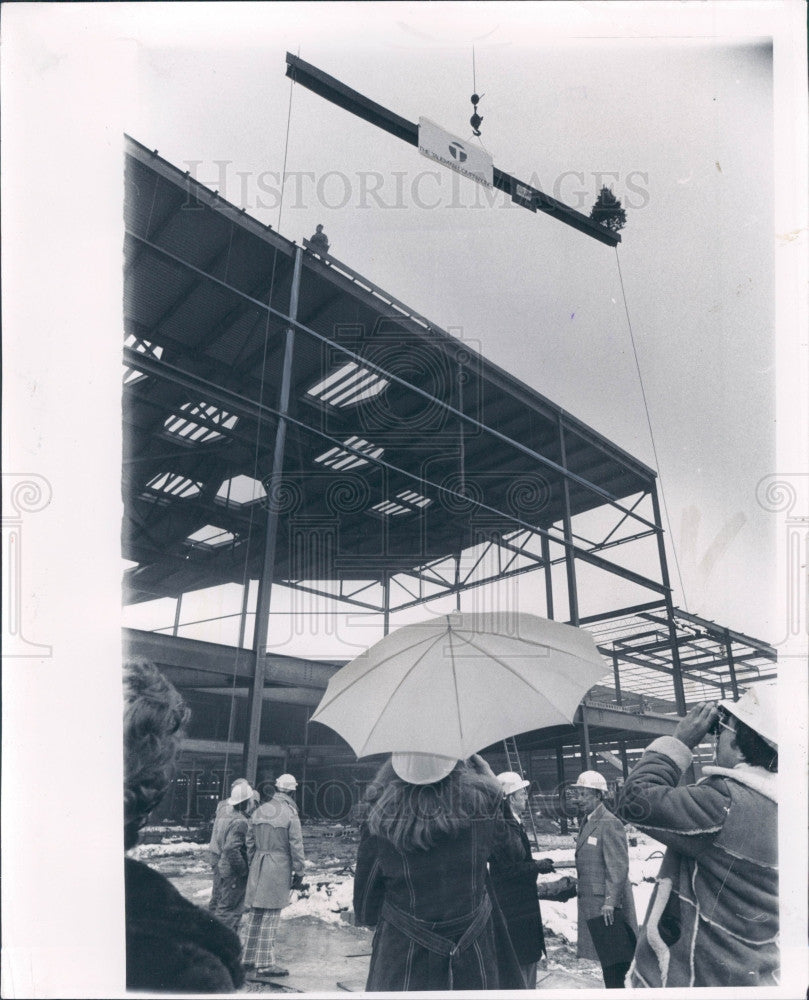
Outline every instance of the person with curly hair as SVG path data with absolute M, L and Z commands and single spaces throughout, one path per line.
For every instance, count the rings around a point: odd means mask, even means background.
M 164 876 L 130 857 L 125 857 L 126 953 L 126 986 L 131 990 L 204 993 L 233 991 L 242 985 L 245 976 L 239 960 L 241 948 L 238 936 L 207 912 L 186 901 Z M 124 666 L 124 851 L 134 847 L 151 811 L 159 804 L 168 789 L 180 745 L 190 713 L 181 696 L 153 664 L 146 661 L 132 661 Z
M 487 763 L 477 755 L 467 762 L 426 754 L 393 753 L 367 791 L 369 807 L 358 850 L 353 902 L 357 924 L 376 926 L 366 991 L 471 990 L 524 989 L 525 983 L 500 909 L 492 893 L 486 865 L 498 842 L 508 843 L 502 808 L 502 792 Z

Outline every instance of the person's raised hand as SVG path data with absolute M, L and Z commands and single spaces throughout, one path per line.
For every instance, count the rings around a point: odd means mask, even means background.
M 683 718 L 679 722 L 674 732 L 673 736 L 690 748 L 697 746 L 704 738 L 713 725 L 719 714 L 714 702 L 700 702 Z

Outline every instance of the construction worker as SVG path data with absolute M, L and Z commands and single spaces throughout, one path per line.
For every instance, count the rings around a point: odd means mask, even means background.
M 595 917 L 601 917 L 607 927 L 612 925 L 619 907 L 623 918 L 636 936 L 638 931 L 632 888 L 628 878 L 629 864 L 627 839 L 621 820 L 607 810 L 603 800 L 609 790 L 606 781 L 598 771 L 589 770 L 581 773 L 572 789 L 581 817 L 576 847 L 578 918 L 578 956 L 601 961 L 603 977 L 606 988 L 623 988 L 625 976 L 630 966 L 630 960 L 609 964 L 600 960 L 586 921 Z

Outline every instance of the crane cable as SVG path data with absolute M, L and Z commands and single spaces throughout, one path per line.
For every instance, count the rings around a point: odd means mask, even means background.
M 224 766 L 222 774 L 222 798 L 227 794 L 227 778 L 231 743 L 235 734 L 235 721 L 236 683 L 240 657 L 243 651 L 244 627 L 248 611 L 250 581 L 248 564 L 251 551 L 254 516 L 256 504 L 251 503 L 247 533 L 242 580 L 243 604 L 241 613 L 240 642 L 236 649 L 231 684 L 230 704 Z M 280 234 L 289 146 L 294 79 L 290 79 L 288 111 L 276 230 Z M 268 348 L 272 313 L 268 310 L 266 317 L 263 341 L 261 369 L 258 398 L 259 407 L 264 405 L 264 399 Z M 260 415 L 257 420 L 253 462 L 253 481 L 259 481 L 259 456 L 262 425 L 262 419 Z M 268 298 L 268 304 L 272 304 L 278 257 L 278 246 L 274 251 Z
M 637 349 L 629 311 L 618 251 L 617 244 L 615 250 L 617 268 L 622 296 L 632 348 L 640 386 L 645 413 L 657 472 L 660 483 L 660 496 L 671 543 L 671 550 L 682 595 L 684 609 L 688 611 L 688 602 L 682 576 L 680 565 L 674 540 L 668 506 L 666 499 L 661 466 L 655 441 L 651 418 Z M 704 700 L 706 693 L 704 678 L 700 676 Z

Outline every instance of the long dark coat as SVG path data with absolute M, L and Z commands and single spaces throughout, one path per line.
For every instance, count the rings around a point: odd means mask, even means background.
M 241 944 L 237 935 L 209 913 L 186 900 L 161 874 L 130 858 L 125 858 L 126 976 L 128 990 L 196 993 L 231 993 L 242 985 L 245 976 L 240 963 Z
M 487 861 L 505 830 L 497 801 L 491 814 L 476 819 L 455 838 L 442 840 L 428 850 L 400 851 L 386 840 L 363 831 L 358 851 L 354 891 L 355 922 L 376 927 L 366 991 L 471 990 L 524 989 L 524 982 L 501 911 L 490 895 Z M 450 959 L 429 949 L 394 923 L 387 903 L 420 921 L 433 933 L 458 941 L 470 923 L 472 914 L 492 908 L 474 941 Z
M 522 824 L 515 818 L 506 802 L 506 827 L 509 841 L 505 848 L 499 844 L 490 860 L 491 882 L 508 927 L 509 934 L 520 964 L 527 965 L 538 961 L 545 952 L 544 935 L 537 892 L 537 877 L 542 866 L 532 857 L 529 841 Z
M 606 904 L 622 908 L 624 917 L 637 936 L 638 928 L 632 886 L 628 877 L 629 864 L 627 840 L 623 823 L 600 802 L 583 824 L 578 836 L 576 848 L 578 919 L 578 956 L 598 960 L 597 954 L 586 921 L 601 914 L 601 907 Z

